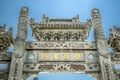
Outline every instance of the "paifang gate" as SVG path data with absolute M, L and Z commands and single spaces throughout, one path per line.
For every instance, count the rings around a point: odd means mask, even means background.
M 25 80 L 30 76 L 35 74 L 36 75 L 39 73 L 83 73 L 92 76 L 98 80 L 119 80 L 120 78 L 120 71 L 115 69 L 114 66 L 118 64 L 120 64 L 120 33 L 120 28 L 114 26 L 114 30 L 110 30 L 110 36 L 109 41 L 105 39 L 102 27 L 101 17 L 98 9 L 93 9 L 92 12 L 92 18 L 84 22 L 79 21 L 79 17 L 78 15 L 74 17 L 71 19 L 51 19 L 47 16 L 43 15 L 42 21 L 38 22 L 36 22 L 32 17 L 29 21 L 28 16 L 28 8 L 24 7 L 21 10 L 19 19 L 17 36 L 15 40 L 12 37 L 12 29 L 10 29 L 7 33 L 5 30 L 5 25 L 0 27 L 0 51 L 0 65 L 8 65 L 8 69 L 0 70 L 0 79 L 3 80 Z M 32 29 L 32 36 L 34 36 L 35 37 L 37 41 L 26 41 L 27 33 L 28 29 L 28 25 L 29 23 Z M 91 27 L 93 27 L 94 31 L 94 33 L 95 41 L 86 41 L 84 40 L 88 38 Z M 7 53 L 6 50 L 12 43 L 14 47 L 14 51 L 10 54 Z M 109 47 L 113 47 L 114 49 L 113 53 L 110 54 L 109 50 L 108 49 Z

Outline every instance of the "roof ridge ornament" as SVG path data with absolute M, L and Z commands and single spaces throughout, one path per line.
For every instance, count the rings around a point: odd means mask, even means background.
M 110 31 L 110 36 L 108 42 L 109 46 L 114 48 L 115 51 L 120 52 L 120 27 L 114 26 L 114 27 L 113 31 L 111 28 Z
M 30 22 L 31 28 L 32 28 L 33 36 L 37 38 L 37 40 L 46 40 L 44 39 L 40 39 L 43 38 L 47 38 L 45 37 L 46 35 L 46 34 L 52 31 L 54 33 L 50 35 L 54 35 L 52 37 L 59 32 L 61 32 L 61 29 L 63 29 L 66 31 L 62 31 L 62 33 L 70 33 L 68 32 L 75 33 L 79 33 L 80 36 L 75 35 L 77 36 L 75 37 L 75 36 L 71 38 L 77 38 L 76 39 L 84 41 L 89 35 L 90 28 L 92 27 L 92 23 L 91 19 L 90 19 L 85 22 L 80 22 L 79 19 L 79 15 L 77 15 L 71 19 L 50 19 L 44 15 L 43 14 L 43 18 L 42 21 L 38 22 L 35 22 L 35 20 L 31 18 L 29 22 Z M 60 38 L 63 38 L 59 36 L 59 40 L 65 40 Z M 40 34 L 44 32 L 45 32 L 45 34 Z M 49 36 L 49 40 L 52 40 L 50 39 L 51 37 Z M 51 39 L 54 40 L 54 39 L 55 38 Z M 73 40 L 75 39 L 70 39 Z

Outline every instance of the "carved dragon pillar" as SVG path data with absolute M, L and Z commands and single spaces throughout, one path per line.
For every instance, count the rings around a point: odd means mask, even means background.
M 11 67 L 10 65 L 9 79 L 7 80 L 22 80 L 22 70 L 25 56 L 26 56 L 25 46 L 27 34 L 28 22 L 28 8 L 24 7 L 21 9 L 20 17 L 19 18 L 18 31 L 16 41 L 14 46 L 14 50 L 12 56 Z
M 103 32 L 101 19 L 100 14 L 98 9 L 93 9 L 92 12 L 92 24 L 94 28 L 94 34 L 97 46 L 98 50 L 98 52 L 100 63 L 101 68 L 102 80 L 116 80 L 114 79 L 113 70 L 111 64 L 110 54 L 109 53 L 107 43 L 104 37 L 104 33 Z

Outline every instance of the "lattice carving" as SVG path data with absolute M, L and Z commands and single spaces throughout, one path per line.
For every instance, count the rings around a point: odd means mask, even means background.
M 50 19 L 49 21 L 49 18 L 47 23 L 45 18 L 43 21 L 42 21 L 38 23 L 37 21 L 36 23 L 34 19 L 30 19 L 30 24 L 32 28 L 33 35 L 38 41 L 42 41 L 46 40 L 49 41 L 47 40 L 51 41 L 58 40 L 56 41 L 60 40 L 67 41 L 73 40 L 72 41 L 74 40 L 75 42 L 76 40 L 83 41 L 88 37 L 89 33 L 89 31 L 92 25 L 91 20 L 89 20 L 85 23 L 79 22 L 78 20 L 77 24 L 75 20 L 75 22 L 73 21 L 72 23 L 72 18 L 70 23 L 67 19 Z M 67 30 L 67 32 L 65 31 L 60 30 L 62 29 L 69 29 L 73 30 L 71 31 Z M 46 31 L 45 29 L 51 29 L 50 31 Z M 75 30 L 78 29 L 78 31 L 74 32 L 72 31 L 74 30 Z M 54 29 L 58 30 L 56 31 L 58 32 L 53 32 L 55 31 Z M 59 22 L 56 22 L 57 21 Z
M 95 42 L 71 42 L 67 41 L 69 42 L 27 42 L 26 45 L 26 49 L 95 49 L 93 50 L 97 49 Z
M 24 66 L 24 71 L 28 70 L 31 71 L 36 71 L 45 72 L 43 71 L 48 72 L 46 71 L 50 72 L 53 72 L 58 71 L 59 72 L 63 72 L 67 71 L 68 72 L 72 70 L 73 71 L 84 71 L 85 70 L 85 66 L 84 65 L 76 64 L 51 64 L 50 63 L 46 64 L 38 65 L 39 64 L 29 65 L 29 64 Z
M 60 63 L 56 62 L 58 63 L 54 62 L 55 63 L 49 62 L 44 62 L 46 63 L 34 64 L 25 64 L 24 67 L 23 71 L 28 72 L 26 71 L 35 72 L 48 72 L 55 73 L 60 72 L 58 73 L 65 72 L 63 73 L 76 72 L 80 73 L 83 72 L 81 73 L 88 72 L 99 72 L 100 70 L 98 63 L 97 65 L 96 63 L 87 65 L 88 64 L 83 64 L 76 62 L 77 63 L 72 62 L 68 63 L 70 62 L 67 63 L 63 62 L 58 62 Z

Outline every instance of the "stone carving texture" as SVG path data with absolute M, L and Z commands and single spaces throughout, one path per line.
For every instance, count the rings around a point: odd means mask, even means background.
M 27 80 L 31 75 L 35 75 L 35 80 L 38 80 L 37 76 L 39 72 L 42 73 L 42 72 L 51 73 L 84 73 L 92 76 L 98 80 L 119 80 L 120 78 L 120 71 L 118 68 L 117 70 L 113 68 L 115 64 L 120 64 L 120 28 L 116 27 L 114 27 L 114 31 L 110 30 L 110 37 L 107 44 L 104 36 L 100 14 L 98 9 L 93 9 L 92 12 L 92 19 L 90 19 L 85 22 L 81 22 L 79 21 L 79 17 L 78 15 L 74 17 L 71 19 L 51 19 L 48 17 L 44 15 L 41 22 L 37 22 L 33 19 L 28 20 L 28 8 L 24 7 L 25 8 L 22 8 L 20 13 L 18 31 L 16 40 L 14 46 L 14 50 L 11 54 L 7 54 L 6 50 L 10 45 L 14 43 L 14 41 L 12 37 L 12 29 L 8 30 L 10 31 L 5 31 L 6 25 L 0 26 L 0 64 L 7 64 L 8 66 L 9 67 L 5 70 L 1 70 L 0 68 L 0 80 Z M 64 56 L 64 52 L 68 54 L 70 53 L 72 57 L 73 57 L 76 52 L 79 53 L 83 52 L 84 55 L 82 56 L 84 60 L 71 60 L 74 58 L 69 58 L 67 61 L 62 58 L 66 56 Z M 57 52 L 61 54 L 59 58 L 61 58 L 61 60 L 46 60 L 41 60 L 39 56 L 42 52 L 46 54 L 53 54 L 49 56 L 50 59 L 51 59 L 53 55 L 55 56 L 55 59 L 59 57 L 55 55 L 54 54 Z M 26 41 L 27 35 L 28 22 L 31 26 L 32 30 L 32 36 L 33 36 L 39 41 L 33 42 Z M 94 31 L 95 42 L 86 42 L 85 40 L 89 35 L 89 31 L 93 25 Z M 109 55 L 108 46 L 108 45 L 114 49 L 113 53 Z M 93 59 L 91 59 L 87 58 L 91 55 L 92 55 Z M 45 59 L 49 58 L 48 56 L 44 56 Z M 67 59 L 70 55 L 66 55 Z M 79 57 L 77 54 L 77 58 Z M 29 59 L 27 58 L 30 57 Z
M 75 42 L 71 42 L 67 41 L 69 42 L 27 42 L 26 45 L 26 49 L 97 49 L 95 42 L 81 42 L 77 41 Z
M 46 63 L 34 64 L 24 64 L 24 70 L 22 71 L 28 72 L 26 71 L 33 72 L 39 72 L 54 73 L 64 73 L 62 72 L 67 73 L 77 73 L 75 72 L 79 73 L 92 72 L 99 72 L 100 70 L 99 65 L 94 63 L 95 64 L 88 64 L 90 65 L 84 64 L 83 64 L 76 62 L 77 63 L 71 62 L 66 62 L 68 63 L 63 62 L 55 63 L 57 62 L 52 63 L 54 62 L 44 62 Z
M 5 31 L 6 27 L 6 25 L 2 25 L 4 26 L 0 26 L 0 50 L 3 51 L 7 50 L 7 46 L 8 48 L 11 44 L 15 43 L 14 42 L 12 35 L 12 32 L 13 34 L 12 28 L 8 30 L 10 31 L 7 32 Z
M 109 47 L 113 47 L 115 51 L 118 51 L 119 53 L 120 49 L 120 28 L 115 26 L 114 25 L 114 30 L 110 29 L 110 37 L 108 41 L 108 44 L 111 46 Z
M 44 20 L 40 22 L 39 23 L 34 21 L 34 19 L 30 19 L 30 24 L 32 28 L 34 38 L 35 36 L 37 40 L 42 41 L 55 41 L 53 40 L 62 41 L 72 41 L 70 40 L 74 41 L 73 40 L 77 41 L 75 40 L 83 41 L 87 38 L 89 34 L 88 34 L 92 24 L 91 21 L 92 20 L 88 20 L 86 23 L 82 23 L 78 21 L 78 23 L 74 23 L 73 20 L 74 19 L 50 19 L 46 20 L 48 21 L 47 23 L 45 19 L 45 22 Z M 68 30 L 64 31 L 61 29 L 70 29 L 72 30 Z M 52 29 L 49 31 L 43 31 L 47 29 Z M 74 28 L 75 30 L 78 29 L 80 30 L 74 32 Z M 60 31 L 55 31 L 54 29 L 58 29 Z

